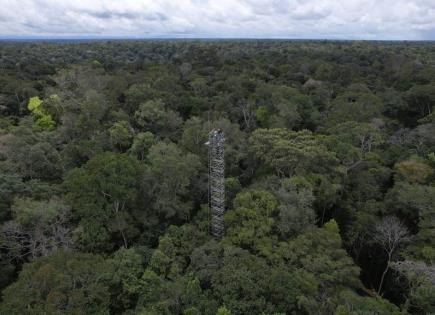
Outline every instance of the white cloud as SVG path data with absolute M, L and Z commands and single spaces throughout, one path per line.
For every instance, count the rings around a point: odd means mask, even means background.
M 176 37 L 262 37 L 285 38 L 401 39 L 434 39 L 435 29 L 435 0 L 74 0 L 0 0 L 0 36 L 89 36 Z

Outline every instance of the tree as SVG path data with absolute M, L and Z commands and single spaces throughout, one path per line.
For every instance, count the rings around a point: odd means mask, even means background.
M 379 222 L 375 225 L 374 229 L 374 233 L 373 237 L 374 241 L 380 245 L 387 255 L 387 263 L 381 277 L 377 292 L 380 296 L 385 276 L 389 269 L 392 261 L 393 255 L 400 245 L 401 245 L 409 239 L 409 233 L 407 228 L 395 217 L 385 217 Z
M 10 215 L 10 206 L 16 194 L 24 193 L 26 190 L 26 186 L 22 179 L 20 175 L 15 172 L 12 166 L 8 163 L 4 162 L 0 162 L 0 223 L 8 219 Z
M 410 114 L 416 116 L 420 118 L 425 116 L 431 113 L 435 104 L 435 98 L 434 85 L 432 84 L 420 85 L 416 84 L 407 91 L 405 95 L 405 99 L 408 103 L 409 109 Z
M 164 103 L 160 100 L 152 100 L 141 104 L 139 108 L 135 113 L 135 119 L 138 125 L 145 131 L 150 131 L 155 134 L 162 137 L 168 137 L 173 140 L 177 139 L 182 120 L 178 113 L 170 109 L 166 109 Z
M 20 260 L 24 258 L 36 259 L 38 257 L 47 255 L 53 251 L 64 249 L 68 249 L 72 247 L 72 229 L 70 208 L 60 197 L 53 197 L 49 200 L 36 200 L 28 198 L 16 198 L 12 206 L 13 220 L 4 223 L 1 229 L 1 233 L 3 241 L 2 247 L 8 250 L 8 255 L 15 260 Z
M 247 147 L 246 138 L 246 134 L 240 130 L 240 126 L 225 118 L 215 119 L 207 121 L 194 117 L 185 122 L 182 136 L 179 145 L 189 151 L 197 155 L 201 158 L 202 163 L 205 165 L 208 163 L 207 146 L 203 145 L 208 141 L 208 133 L 213 129 L 220 129 L 224 131 L 226 140 L 225 143 L 225 172 L 227 177 L 238 176 L 247 168 L 246 172 L 249 173 L 250 161 L 246 161 L 249 157 L 246 151 Z
M 3 291 L 3 299 L 0 309 L 1 313 L 8 314 L 70 314 L 109 314 L 110 297 L 109 288 L 104 278 L 109 271 L 103 258 L 97 255 L 80 253 L 72 251 L 58 251 L 49 256 L 37 260 L 25 265 L 19 276 L 18 280 Z
M 115 122 L 109 129 L 110 138 L 113 145 L 118 147 L 121 149 L 129 147 L 131 143 L 131 139 L 133 138 L 132 132 L 132 128 L 131 127 L 127 121 L 118 121 L 120 122 Z
M 168 298 L 168 287 L 165 281 L 153 272 L 152 270 L 146 269 L 141 278 L 141 290 L 140 290 L 138 302 L 135 309 L 140 314 L 158 314 L 167 315 L 171 314 L 170 312 Z
M 6 155 L 9 161 L 13 163 L 16 170 L 20 175 L 26 179 L 37 179 L 48 180 L 59 179 L 62 174 L 61 156 L 54 146 L 47 140 L 34 133 L 26 126 L 19 126 L 14 131 L 12 136 L 8 139 L 6 149 Z
M 359 268 L 356 266 L 343 248 L 338 226 L 334 219 L 325 224 L 323 228 L 319 228 L 307 229 L 304 233 L 293 239 L 281 244 L 278 250 L 278 254 L 281 258 L 286 266 L 290 266 L 297 271 L 295 275 L 302 292 L 298 299 L 298 305 L 309 314 L 324 314 L 332 313 L 338 305 L 333 301 L 342 291 L 350 288 L 354 290 L 362 287 L 359 278 Z
M 221 308 L 220 306 L 216 314 L 217 315 L 230 315 L 232 314 L 230 310 L 228 310 L 225 306 L 221 306 Z
M 386 196 L 386 203 L 390 213 L 406 218 L 408 222 L 411 222 L 413 231 L 418 231 L 413 240 L 409 245 L 406 250 L 407 255 L 411 258 L 416 259 L 420 259 L 428 263 L 434 261 L 435 257 L 434 235 L 435 217 L 435 188 L 427 185 L 414 185 L 404 182 L 396 182 L 393 188 L 389 190 Z
M 126 105 L 128 112 L 133 113 L 138 108 L 140 104 L 147 101 L 151 99 L 155 96 L 155 92 L 151 85 L 147 83 L 136 83 L 129 87 L 125 94 L 126 101 Z
M 76 218 L 80 220 L 79 238 L 78 243 L 85 248 L 101 250 L 113 248 L 112 233 L 119 233 L 124 247 L 129 247 L 129 237 L 134 237 L 137 233 L 137 229 L 132 223 L 132 218 L 130 212 L 134 204 L 137 194 L 138 182 L 140 175 L 140 166 L 138 161 L 134 158 L 125 154 L 111 153 L 107 152 L 96 156 L 90 160 L 82 167 L 72 170 L 65 179 L 64 184 L 67 191 L 67 198 L 71 203 Z
M 108 278 L 108 282 L 110 283 L 111 295 L 111 308 L 113 312 L 120 313 L 135 307 L 143 284 L 141 280 L 144 270 L 150 258 L 151 250 L 145 247 L 137 247 L 133 248 L 121 248 L 117 251 L 109 258 L 106 261 L 112 271 Z
M 210 126 L 207 126 L 206 122 L 201 119 L 197 117 L 193 117 L 189 119 L 184 123 L 183 133 L 180 141 L 180 145 L 189 151 L 201 157 L 206 158 L 206 151 L 207 147 L 203 144 L 208 141 L 208 132 L 210 132 Z
M 255 112 L 254 105 L 252 100 L 248 100 L 242 99 L 237 102 L 237 104 L 236 108 L 240 111 L 241 115 L 241 124 L 244 128 L 242 129 L 251 130 L 254 128 L 255 120 Z
M 225 203 L 227 207 L 231 208 L 233 204 L 233 201 L 237 194 L 238 193 L 242 190 L 242 186 L 238 178 L 234 177 L 228 177 L 226 178 L 225 179 Z
M 234 314 L 260 314 L 263 312 L 269 314 L 281 311 L 295 311 L 296 307 L 296 298 L 298 291 L 296 287 L 293 283 L 289 283 L 294 277 L 283 270 L 278 274 L 280 270 L 270 267 L 264 259 L 251 254 L 247 251 L 237 247 L 229 246 L 223 247 L 215 243 L 208 243 L 203 246 L 197 248 L 192 255 L 192 267 L 202 284 L 206 287 L 213 300 L 219 302 L 216 306 L 216 312 L 219 305 L 223 305 Z M 278 298 L 275 300 L 271 297 L 274 293 L 278 296 L 286 295 L 287 300 L 285 302 Z M 272 283 L 270 275 L 274 281 Z
M 171 279 L 173 280 L 181 276 L 189 265 L 190 257 L 195 248 L 201 245 L 209 238 L 208 234 L 208 230 L 201 230 L 198 226 L 190 224 L 185 224 L 179 227 L 172 225 L 168 227 L 165 234 L 159 238 L 159 243 L 150 260 L 149 264 L 149 268 L 164 278 Z
M 255 253 L 259 253 L 267 257 L 271 252 L 273 233 L 276 225 L 278 210 L 278 202 L 272 194 L 263 190 L 248 190 L 238 193 L 234 201 L 234 209 L 230 210 L 225 213 L 225 222 L 226 226 L 225 239 L 233 244 L 242 248 L 248 249 Z
M 55 127 L 55 123 L 50 114 L 47 114 L 41 105 L 42 105 L 42 101 L 37 96 L 29 99 L 28 108 L 32 113 L 36 119 L 35 126 L 34 124 L 35 129 L 39 131 L 46 130 L 53 130 Z
M 363 315 L 376 314 L 395 315 L 399 315 L 403 314 L 398 307 L 384 299 L 378 297 L 374 298 L 368 297 L 362 297 L 350 291 L 344 291 L 339 295 L 340 303 L 337 307 L 334 314 L 339 315 Z
M 428 265 L 424 262 L 409 260 L 405 260 L 401 261 L 395 262 L 390 266 L 399 274 L 399 277 L 404 277 L 408 284 L 408 293 L 403 307 L 405 311 L 412 311 L 427 314 L 433 313 L 435 310 L 435 303 L 432 298 L 435 293 L 435 267 L 432 265 Z
M 360 90 L 356 86 L 354 91 L 348 91 L 336 97 L 332 102 L 330 107 L 327 112 L 326 120 L 324 120 L 324 124 L 329 127 L 348 121 L 363 122 L 369 122 L 370 120 L 381 116 L 382 108 L 382 102 L 378 97 L 366 89 Z
M 262 128 L 268 128 L 270 124 L 269 119 L 270 121 L 270 116 L 268 110 L 269 109 L 265 106 L 259 106 L 256 111 L 256 118 L 258 122 Z
M 426 156 L 432 152 L 435 146 L 435 139 L 431 136 L 435 131 L 435 124 L 431 123 L 422 124 L 413 129 L 400 129 L 395 132 L 390 138 L 389 142 L 393 145 L 396 150 L 398 149 L 402 151 L 401 153 L 404 155 L 408 152 L 412 154 L 417 154 L 421 156 Z
M 53 121 L 54 127 L 62 123 L 61 118 L 65 111 L 62 101 L 59 96 L 60 95 L 54 94 L 53 94 L 44 99 L 40 106 L 41 106 L 41 110 L 43 111 L 44 115 L 49 116 L 52 121 Z
M 133 142 L 128 152 L 131 154 L 135 155 L 139 160 L 144 161 L 152 145 L 156 144 L 157 141 L 154 135 L 150 132 L 142 132 L 140 133 L 139 133 L 134 137 Z
M 395 164 L 395 170 L 397 181 L 404 180 L 411 184 L 425 184 L 427 179 L 434 173 L 434 169 L 427 164 L 422 162 L 417 159 L 411 159 L 402 161 Z
M 280 202 L 279 211 L 279 219 L 278 228 L 282 237 L 286 239 L 286 238 L 300 234 L 305 229 L 314 225 L 315 221 L 315 213 L 312 207 L 313 206 L 314 198 L 312 190 L 310 186 L 307 182 L 298 184 L 298 178 L 292 178 L 290 179 L 285 179 L 282 181 L 280 189 L 276 193 Z
M 260 83 L 256 91 L 256 94 L 259 99 L 260 106 L 258 108 L 256 113 L 260 123 L 263 123 L 262 127 L 265 128 L 271 127 L 276 128 L 288 128 L 290 129 L 302 126 L 307 127 L 311 127 L 316 120 L 319 112 L 313 106 L 310 96 L 303 94 L 295 88 L 284 85 L 270 84 Z
M 151 200 L 153 209 L 159 214 L 167 218 L 177 217 L 183 219 L 189 219 L 191 207 L 191 198 L 189 198 L 189 187 L 198 173 L 200 166 L 199 158 L 196 155 L 188 153 L 183 153 L 175 144 L 159 142 L 151 147 L 148 154 L 148 167 L 143 180 L 148 190 L 146 193 Z
M 290 176 L 300 172 L 326 172 L 337 165 L 337 160 L 334 154 L 327 149 L 312 132 L 305 130 L 296 132 L 285 129 L 257 129 L 252 134 L 249 140 L 251 145 L 252 150 L 256 156 L 270 166 L 274 168 L 277 174 L 281 176 Z
M 333 144 L 330 145 L 331 149 L 336 152 L 338 157 L 346 167 L 348 172 L 359 165 L 368 157 L 369 157 L 373 150 L 381 145 L 384 141 L 383 133 L 381 129 L 373 123 L 365 123 L 349 121 L 334 126 L 328 129 L 328 133 L 332 136 L 327 140 L 332 140 Z

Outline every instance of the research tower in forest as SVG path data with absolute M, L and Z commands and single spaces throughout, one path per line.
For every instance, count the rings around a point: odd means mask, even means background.
M 209 148 L 209 201 L 211 212 L 211 232 L 214 237 L 221 238 L 224 233 L 224 222 L 225 200 L 225 169 L 224 150 L 225 136 L 221 129 L 213 129 L 209 134 L 209 140 L 207 144 Z

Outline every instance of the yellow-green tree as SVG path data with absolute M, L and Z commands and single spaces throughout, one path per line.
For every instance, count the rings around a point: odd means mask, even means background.
M 43 102 L 38 96 L 36 96 L 29 99 L 28 108 L 31 112 L 35 120 L 34 128 L 40 131 L 47 130 L 49 131 L 54 129 L 55 127 L 55 123 L 50 114 L 47 113 L 42 106 Z

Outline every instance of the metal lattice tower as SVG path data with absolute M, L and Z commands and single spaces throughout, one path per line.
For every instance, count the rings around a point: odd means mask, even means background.
M 219 129 L 214 129 L 209 134 L 209 140 L 207 144 L 209 145 L 209 186 L 211 217 L 211 234 L 217 238 L 221 238 L 224 233 L 224 222 L 225 200 L 225 175 L 224 144 L 225 140 L 224 133 Z

